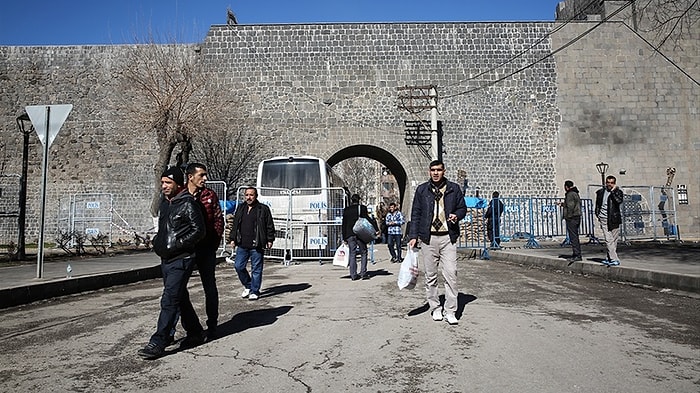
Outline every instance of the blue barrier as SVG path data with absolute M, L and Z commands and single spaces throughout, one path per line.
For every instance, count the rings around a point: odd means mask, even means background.
M 467 217 L 463 220 L 461 228 L 463 232 L 458 246 L 462 248 L 483 249 L 488 257 L 488 249 L 501 249 L 500 241 L 508 242 L 512 239 L 526 239 L 525 248 L 541 248 L 537 239 L 560 237 L 566 237 L 562 245 L 569 245 L 561 205 L 565 198 L 531 197 L 532 198 L 493 198 L 487 206 L 501 202 L 503 207 L 499 218 L 497 210 L 492 208 L 488 215 L 486 208 L 468 208 Z M 581 199 L 582 217 L 578 235 L 588 237 L 593 241 L 597 241 L 594 235 L 594 205 L 592 199 Z

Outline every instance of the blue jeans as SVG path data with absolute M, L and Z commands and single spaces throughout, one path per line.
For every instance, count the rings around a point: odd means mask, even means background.
M 203 328 L 191 303 L 187 289 L 187 284 L 193 270 L 194 264 L 194 259 L 190 257 L 173 260 L 167 263 L 161 261 L 161 267 L 163 278 L 164 287 L 161 299 L 161 308 L 158 320 L 156 332 L 152 335 L 150 342 L 161 348 L 165 347 L 172 332 L 177 322 L 178 315 L 181 315 L 181 323 L 188 335 L 201 333 Z
M 203 288 L 205 295 L 205 302 L 207 318 L 207 327 L 211 329 L 216 329 L 218 322 L 218 315 L 219 299 L 215 276 L 216 260 L 216 248 L 209 248 L 197 250 L 196 262 Z
M 396 259 L 401 260 L 401 244 L 402 234 L 388 234 L 388 246 L 392 259 Z
M 235 265 L 235 269 L 241 282 L 245 288 L 249 289 L 251 293 L 258 295 L 261 287 L 263 267 L 263 251 L 255 248 L 244 248 L 239 246 L 236 248 Z M 247 269 L 247 265 L 248 259 L 250 259 L 251 265 L 251 272 L 249 273 Z

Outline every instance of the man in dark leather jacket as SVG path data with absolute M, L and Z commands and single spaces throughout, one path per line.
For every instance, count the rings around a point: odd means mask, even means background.
M 595 213 L 599 220 L 601 228 L 603 232 L 607 248 L 607 258 L 601 263 L 611 266 L 615 266 L 620 265 L 620 261 L 616 251 L 620 233 L 620 226 L 622 222 L 621 206 L 623 202 L 624 196 L 622 191 L 616 184 L 616 177 L 611 175 L 606 177 L 606 183 L 604 188 L 599 189 L 596 193 L 596 200 Z
M 170 343 L 170 336 L 180 313 L 182 325 L 187 334 L 180 347 L 191 347 L 203 343 L 206 337 L 202 326 L 190 301 L 187 285 L 194 266 L 195 248 L 198 242 L 204 238 L 206 231 L 202 210 L 196 203 L 193 197 L 184 186 L 184 174 L 180 168 L 172 167 L 164 172 L 161 178 L 161 186 L 163 197 L 160 205 L 158 233 L 153 241 L 154 251 L 160 256 L 164 287 L 156 332 L 152 335 L 148 344 L 137 353 L 145 359 L 155 359 L 163 355 L 165 347 Z

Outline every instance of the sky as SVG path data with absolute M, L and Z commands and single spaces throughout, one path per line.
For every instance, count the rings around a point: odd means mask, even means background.
M 121 44 L 147 41 L 150 35 L 157 42 L 175 41 L 182 43 L 203 42 L 210 25 L 226 24 L 227 7 L 234 12 L 239 24 L 370 22 L 439 22 L 520 21 L 553 21 L 558 0 L 294 0 L 116 0 L 17 0 L 4 2 L 0 12 L 0 46 Z

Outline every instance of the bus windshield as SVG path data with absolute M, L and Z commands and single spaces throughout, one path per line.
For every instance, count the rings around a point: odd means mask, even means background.
M 319 168 L 319 161 L 310 159 L 296 159 L 292 161 L 284 159 L 282 160 L 272 160 L 264 162 L 261 175 L 260 182 L 261 187 L 292 189 L 297 188 L 317 188 L 322 187 L 321 180 L 321 174 Z

